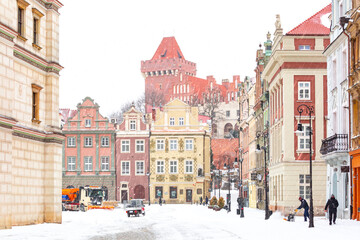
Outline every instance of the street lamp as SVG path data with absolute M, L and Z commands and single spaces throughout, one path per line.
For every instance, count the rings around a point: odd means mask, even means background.
M 146 174 L 148 177 L 148 191 L 149 203 L 149 207 L 150 205 L 150 176 L 151 174 L 149 170 Z
M 239 187 L 240 194 L 240 198 L 238 198 L 238 202 L 240 211 L 240 218 L 243 218 L 244 216 L 244 208 L 243 203 L 244 205 L 243 201 L 244 201 L 243 197 L 243 193 L 242 176 L 242 167 L 243 159 L 241 158 L 239 158 L 240 168 L 240 189 Z M 241 153 L 241 149 L 239 149 L 239 154 Z M 235 159 L 235 162 L 237 162 L 237 159 Z
M 231 167 L 229 162 L 230 158 L 228 158 L 228 164 L 224 163 L 224 168 L 228 168 L 228 177 L 229 187 L 229 191 L 227 199 L 228 211 L 229 213 L 231 210 L 231 200 L 230 185 L 231 187 L 230 171 Z
M 268 132 L 262 132 L 264 133 L 258 132 L 257 131 L 256 136 L 259 139 L 261 135 L 263 136 L 263 140 L 264 146 L 260 147 L 260 144 L 257 144 L 257 146 L 256 151 L 255 149 L 256 154 L 261 154 L 261 150 L 264 150 L 264 176 L 265 194 L 265 220 L 268 220 L 270 216 L 271 215 L 269 209 L 268 196 L 268 192 L 267 173 L 267 162 L 266 158 L 267 154 L 266 140 L 268 137 Z
M 309 128 L 309 149 L 310 159 L 309 163 L 310 179 L 310 199 L 309 228 L 315 227 L 314 226 L 314 217 L 313 204 L 312 185 L 312 133 L 312 121 L 311 117 L 314 112 L 314 108 L 305 104 L 302 104 L 297 107 L 297 110 L 300 115 L 298 126 L 296 131 L 295 132 L 297 136 L 298 136 L 303 133 L 303 127 L 301 123 L 301 116 L 304 111 L 309 114 L 309 123 L 310 121 Z

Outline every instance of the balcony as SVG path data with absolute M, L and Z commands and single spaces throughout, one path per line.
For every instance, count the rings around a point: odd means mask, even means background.
M 336 134 L 334 135 L 323 140 L 322 139 L 322 143 L 320 151 L 321 154 L 324 155 L 335 152 L 347 152 L 348 150 L 348 134 Z

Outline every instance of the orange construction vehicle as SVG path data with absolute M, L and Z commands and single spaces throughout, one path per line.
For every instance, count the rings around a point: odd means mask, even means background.
M 62 190 L 62 210 L 82 211 L 86 211 L 89 209 L 112 209 L 115 207 L 107 205 L 102 204 L 107 200 L 108 196 L 108 191 L 106 187 L 88 186 L 76 188 L 70 186 L 67 188 Z

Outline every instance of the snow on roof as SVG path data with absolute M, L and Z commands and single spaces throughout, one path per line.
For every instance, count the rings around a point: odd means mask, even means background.
M 328 17 L 331 12 L 331 4 L 330 4 L 309 18 L 293 29 L 286 34 L 287 35 L 329 35 L 330 31 L 329 26 L 324 20 L 325 17 Z

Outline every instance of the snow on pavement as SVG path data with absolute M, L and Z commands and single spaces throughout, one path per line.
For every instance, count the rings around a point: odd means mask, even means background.
M 286 222 L 279 213 L 274 213 L 269 220 L 264 220 L 264 211 L 255 209 L 245 208 L 245 218 L 240 218 L 236 213 L 236 207 L 232 205 L 232 211 L 228 213 L 224 210 L 217 212 L 200 205 L 165 205 L 161 206 L 152 204 L 151 206 L 146 206 L 146 216 L 128 218 L 123 208 L 119 208 L 112 211 L 108 210 L 90 210 L 86 212 L 63 212 L 63 224 L 44 224 L 16 227 L 6 230 L 0 230 L 0 239 L 78 239 L 91 239 L 95 240 L 102 239 L 215 239 L 241 239 L 245 240 L 256 239 L 299 240 L 308 239 L 344 239 L 348 238 L 357 239 L 360 233 L 360 222 L 349 220 L 338 219 L 336 225 L 329 226 L 326 217 L 315 217 L 314 228 L 308 228 L 308 222 L 304 222 L 302 216 L 297 216 L 295 222 Z

